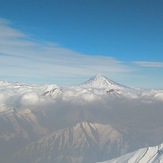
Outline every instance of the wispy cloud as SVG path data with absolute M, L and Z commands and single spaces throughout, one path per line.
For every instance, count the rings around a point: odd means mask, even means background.
M 132 71 L 131 67 L 126 66 L 123 62 L 119 61 L 112 57 L 102 56 L 92 56 L 84 54 L 65 48 L 59 46 L 55 43 L 44 42 L 36 41 L 31 40 L 29 36 L 19 30 L 12 27 L 10 23 L 4 19 L 0 19 L 0 72 L 1 76 L 10 76 L 19 78 L 24 78 L 33 77 L 41 79 L 42 78 L 61 77 L 72 76 L 74 77 L 78 75 L 79 76 L 93 75 L 97 73 L 110 74 L 117 73 L 123 73 Z
M 133 62 L 135 63 L 135 64 L 142 67 L 146 67 L 157 68 L 163 68 L 163 62 L 156 62 L 142 61 Z
M 146 88 L 148 84 L 144 84 L 144 78 L 150 79 L 149 86 L 155 87 L 156 81 L 161 88 L 163 86 L 157 82 L 162 80 L 161 74 L 162 74 L 163 62 L 154 62 L 140 61 L 134 62 L 127 64 L 113 57 L 109 56 L 98 56 L 80 53 L 67 48 L 61 47 L 57 43 L 51 42 L 46 42 L 38 40 L 33 40 L 32 36 L 26 34 L 20 30 L 13 27 L 12 23 L 4 19 L 0 19 L 0 80 L 6 80 L 28 82 L 40 82 L 38 83 L 47 82 L 52 82 L 63 85 L 76 84 L 81 82 L 98 73 L 104 74 L 112 79 L 123 83 L 131 86 L 136 85 L 142 87 L 145 85 Z M 151 68 L 157 68 L 157 73 L 151 73 Z M 148 68 L 145 70 L 142 68 L 144 67 Z M 138 66 L 133 66 L 136 64 Z

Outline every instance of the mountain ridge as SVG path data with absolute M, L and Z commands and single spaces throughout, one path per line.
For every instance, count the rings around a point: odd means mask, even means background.
M 125 143 L 122 139 L 120 133 L 116 130 L 110 125 L 104 125 L 96 123 L 91 123 L 87 121 L 83 121 L 72 126 L 61 130 L 52 132 L 51 134 L 44 137 L 38 140 L 38 141 L 28 145 L 16 154 L 14 159 L 18 161 L 23 155 L 23 159 L 26 158 L 32 158 L 29 162 L 34 162 L 45 163 L 43 162 L 51 163 L 56 162 L 61 163 L 65 163 L 65 162 L 69 163 L 69 160 L 75 160 L 75 158 L 77 158 L 79 163 L 86 162 L 93 163 L 96 159 L 96 153 L 100 153 L 98 152 L 105 146 L 106 150 L 108 148 L 109 153 L 111 154 L 115 149 L 119 153 L 122 151 L 118 149 L 121 149 Z M 89 156 L 87 153 L 88 148 L 94 151 L 94 155 L 93 152 L 94 158 L 89 158 Z M 53 154 L 52 158 L 48 158 L 49 152 Z M 35 156 L 33 159 L 32 157 L 33 152 L 35 152 Z M 64 153 L 65 150 L 70 151 L 72 152 L 70 152 Z M 78 154 L 76 154 L 76 152 L 80 154 L 80 157 L 78 158 Z M 58 155 L 62 155 L 61 159 L 60 157 L 59 159 Z M 113 151 L 111 147 L 115 146 Z M 43 152 L 43 156 L 39 155 Z M 76 161 L 72 161 L 72 163 L 76 163 Z M 106 146 L 109 145 L 108 147 Z
M 134 152 L 126 154 L 115 159 L 109 161 L 99 162 L 96 163 L 163 163 L 163 144 L 161 144 L 156 146 L 150 147 L 142 148 Z

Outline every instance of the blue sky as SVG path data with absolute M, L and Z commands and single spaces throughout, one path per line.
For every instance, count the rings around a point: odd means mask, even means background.
M 98 73 L 103 74 L 109 78 L 125 85 L 146 88 L 163 88 L 163 9 L 163 1 L 161 0 L 96 0 L 16 0 L 0 0 L 0 80 L 4 80 L 34 83 L 55 83 L 61 85 L 71 85 L 80 83 L 92 76 Z

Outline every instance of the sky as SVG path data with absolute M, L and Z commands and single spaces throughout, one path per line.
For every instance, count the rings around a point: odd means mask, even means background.
M 0 0 L 0 80 L 4 80 L 16 82 L 39 83 L 55 83 L 59 85 L 74 85 L 79 84 L 97 74 L 102 74 L 106 76 L 110 79 L 127 86 L 134 87 L 163 89 L 163 1 L 161 0 L 83 0 L 7 0 Z

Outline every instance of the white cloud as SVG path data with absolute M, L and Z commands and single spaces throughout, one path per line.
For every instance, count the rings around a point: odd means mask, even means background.
M 12 76 L 14 78 L 33 78 L 31 77 L 40 78 L 64 77 L 68 76 L 72 77 L 79 76 L 84 76 L 93 75 L 97 73 L 109 74 L 130 72 L 133 70 L 124 64 L 124 63 L 119 61 L 114 58 L 105 56 L 91 56 L 83 54 L 61 47 L 54 43 L 50 43 L 37 41 L 31 41 L 29 36 L 18 30 L 11 27 L 11 25 L 8 21 L 4 19 L 0 19 L 0 72 L 1 76 L 8 77 Z
M 39 103 L 40 98 L 36 92 L 27 92 L 26 94 L 25 92 L 21 98 L 21 104 L 24 106 L 31 106 L 35 105 Z
M 142 61 L 136 61 L 138 62 L 133 62 L 136 64 L 142 67 L 146 67 L 157 68 L 163 68 L 163 62 L 156 62 Z

